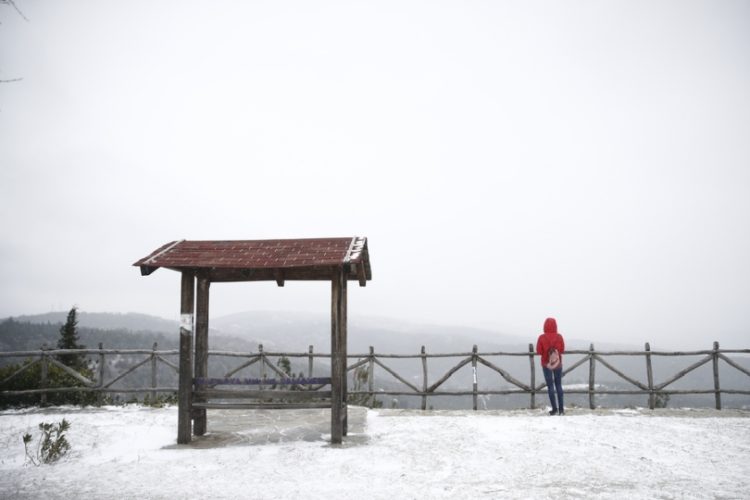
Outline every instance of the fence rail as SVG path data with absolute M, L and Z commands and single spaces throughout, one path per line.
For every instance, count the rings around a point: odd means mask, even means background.
M 527 352 L 479 352 L 476 344 L 471 351 L 452 353 L 427 353 L 424 346 L 415 354 L 377 354 L 372 346 L 367 353 L 347 355 L 348 360 L 356 360 L 346 367 L 354 382 L 348 392 L 349 402 L 356 398 L 372 402 L 376 396 L 415 396 L 421 398 L 421 408 L 426 410 L 428 397 L 472 396 L 472 409 L 477 410 L 479 397 L 494 395 L 528 395 L 530 408 L 536 408 L 536 396 L 546 392 L 546 383 L 536 383 L 537 370 L 533 345 L 529 344 Z M 565 353 L 569 357 L 582 356 L 563 370 L 563 378 L 575 370 L 588 368 L 588 387 L 584 389 L 568 388 L 565 393 L 588 395 L 590 409 L 596 408 L 596 397 L 602 395 L 648 395 L 650 408 L 656 408 L 658 395 L 689 395 L 714 394 L 716 409 L 722 409 L 722 394 L 750 395 L 750 377 L 744 389 L 721 388 L 719 369 L 721 362 L 749 377 L 750 371 L 728 355 L 750 355 L 750 349 L 721 349 L 716 341 L 712 349 L 689 351 L 652 351 L 647 342 L 643 351 L 597 351 L 591 343 L 589 350 L 570 350 Z M 44 404 L 48 393 L 77 392 L 150 394 L 153 398 L 159 393 L 176 393 L 178 386 L 159 386 L 157 374 L 160 364 L 177 374 L 179 365 L 167 358 L 179 356 L 179 350 L 158 350 L 157 343 L 150 349 L 104 349 L 100 343 L 99 348 L 70 350 L 52 349 L 0 352 L 0 358 L 26 358 L 25 363 L 0 382 L 0 398 L 39 393 L 40 403 Z M 225 358 L 229 359 L 240 358 L 239 364 L 227 368 L 223 377 L 233 377 L 255 365 L 261 379 L 266 379 L 269 373 L 283 377 L 290 375 L 277 366 L 280 358 L 303 358 L 307 360 L 307 378 L 314 378 L 315 359 L 330 359 L 330 353 L 316 353 L 311 345 L 307 352 L 267 352 L 260 345 L 257 352 L 209 351 L 209 359 Z M 653 359 L 659 357 L 687 357 L 700 356 L 699 360 L 659 382 L 654 379 Z M 669 386 L 709 362 L 712 366 L 713 389 L 677 389 Z M 642 356 L 645 361 L 645 379 L 641 380 L 625 373 L 606 358 L 615 356 Z M 94 380 L 59 362 L 58 357 L 66 354 L 80 354 L 97 361 Z M 9 382 L 36 364 L 41 364 L 39 388 L 15 390 L 2 390 Z M 602 366 L 633 387 L 626 389 L 599 388 L 596 383 L 597 366 Z M 495 358 L 519 358 L 529 358 L 528 379 L 524 381 L 515 376 Z M 139 369 L 147 366 L 150 370 L 150 386 L 124 388 L 114 386 Z M 404 359 L 419 359 L 421 364 L 421 380 L 401 374 L 388 363 Z M 108 356 L 124 356 L 143 357 L 107 379 L 105 367 Z M 472 371 L 470 388 L 448 391 L 443 385 L 467 365 Z M 48 387 L 49 366 L 56 366 L 78 383 L 66 387 Z M 429 359 L 458 358 L 457 362 L 436 378 L 429 378 Z M 497 389 L 479 389 L 478 365 L 488 369 L 495 382 L 502 382 L 506 387 Z M 397 384 L 397 388 L 376 388 L 375 379 L 376 370 L 387 373 Z M 322 387 L 311 384 L 301 389 L 316 392 Z

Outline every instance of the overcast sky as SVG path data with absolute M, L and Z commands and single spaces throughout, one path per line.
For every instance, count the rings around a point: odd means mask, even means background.
M 179 317 L 179 274 L 164 269 L 144 278 L 131 264 L 164 243 L 177 239 L 249 239 L 348 236 L 367 236 L 374 277 L 366 288 L 350 287 L 350 317 L 381 316 L 423 323 L 475 326 L 535 338 L 547 316 L 556 316 L 564 335 L 595 340 L 683 347 L 750 347 L 750 1 L 503 2 L 499 1 L 284 1 L 250 2 L 54 1 L 15 0 L 28 22 L 8 6 L 0 5 L 0 80 L 23 79 L 0 85 L 0 317 L 80 307 L 83 311 L 142 312 L 169 318 Z M 300 310 L 329 314 L 330 284 L 288 282 L 283 289 L 271 283 L 213 285 L 211 315 L 260 309 Z

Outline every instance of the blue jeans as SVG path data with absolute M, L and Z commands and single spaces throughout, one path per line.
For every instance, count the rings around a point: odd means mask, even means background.
M 545 367 L 542 368 L 548 391 L 548 393 L 551 404 L 553 410 L 563 411 L 564 407 L 563 400 L 563 392 L 561 380 L 562 376 L 562 365 L 555 370 L 551 370 Z M 555 391 L 557 396 L 557 401 L 555 398 Z

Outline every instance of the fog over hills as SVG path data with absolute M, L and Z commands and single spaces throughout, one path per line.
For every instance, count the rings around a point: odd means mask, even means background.
M 527 351 L 530 343 L 535 344 L 537 338 L 527 338 L 510 333 L 453 325 L 433 325 L 409 322 L 385 317 L 363 317 L 350 315 L 348 329 L 348 352 L 355 354 L 368 352 L 370 345 L 379 353 L 407 354 L 418 353 L 423 345 L 428 352 L 438 353 L 453 352 L 469 352 L 475 343 L 481 351 Z M 294 311 L 247 311 L 228 315 L 210 318 L 211 341 L 214 346 L 220 338 L 224 344 L 229 337 L 254 344 L 263 343 L 265 350 L 306 351 L 311 344 L 317 352 L 328 352 L 330 348 L 330 317 L 325 314 Z M 138 313 L 114 313 L 78 311 L 78 327 L 105 330 L 128 330 L 134 332 L 157 332 L 168 336 L 174 334 L 176 343 L 179 321 Z M 66 322 L 67 310 L 42 314 L 15 316 L 14 320 L 19 322 L 56 324 Z M 640 350 L 648 339 L 634 339 L 634 344 L 610 343 L 596 343 L 596 349 L 617 349 Z M 564 332 L 567 349 L 588 349 L 591 341 L 574 338 Z M 710 347 L 712 340 L 706 339 L 706 348 Z

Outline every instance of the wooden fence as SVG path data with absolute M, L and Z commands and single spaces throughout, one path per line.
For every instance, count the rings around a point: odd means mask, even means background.
M 484 395 L 529 395 L 529 407 L 536 408 L 536 395 L 546 395 L 546 383 L 536 381 L 538 360 L 533 345 L 529 344 L 527 352 L 479 352 L 475 344 L 470 352 L 428 354 L 423 346 L 418 354 L 376 354 L 372 346 L 368 353 L 347 355 L 352 361 L 347 370 L 352 376 L 366 383 L 366 388 L 354 386 L 348 393 L 350 401 L 358 397 L 371 400 L 380 395 L 421 397 L 421 409 L 427 409 L 428 397 L 472 396 L 473 410 L 478 409 L 478 399 Z M 722 394 L 750 395 L 750 381 L 740 389 L 721 388 L 718 366 L 723 363 L 750 378 L 750 371 L 727 355 L 750 355 L 750 349 L 721 350 L 715 341 L 711 350 L 666 352 L 651 350 L 647 342 L 643 351 L 597 351 L 591 343 L 589 350 L 570 350 L 565 353 L 567 359 L 581 357 L 564 368 L 563 377 L 576 370 L 588 370 L 588 387 L 584 389 L 566 389 L 566 394 L 588 394 L 589 408 L 594 409 L 598 395 L 647 395 L 650 409 L 655 408 L 657 395 L 714 394 L 716 409 L 722 409 Z M 154 397 L 159 393 L 176 393 L 178 386 L 158 386 L 157 365 L 165 365 L 176 374 L 179 370 L 177 363 L 167 358 L 179 356 L 179 350 L 158 350 L 156 343 L 151 350 L 104 349 L 101 343 L 98 349 L 64 350 L 43 349 L 34 351 L 0 352 L 0 358 L 26 358 L 24 365 L 0 382 L 0 388 L 37 363 L 41 364 L 39 389 L 0 390 L 0 396 L 40 394 L 40 403 L 45 404 L 47 393 L 78 391 L 105 393 L 146 393 Z M 257 352 L 209 351 L 209 359 L 225 358 L 224 367 L 230 359 L 239 359 L 238 365 L 223 369 L 223 377 L 232 377 L 256 364 L 260 379 L 266 379 L 269 373 L 283 377 L 290 376 L 276 365 L 281 358 L 306 360 L 307 377 L 314 378 L 315 358 L 330 359 L 330 353 L 315 353 L 312 346 L 305 352 L 267 352 L 260 346 Z M 669 387 L 689 373 L 708 363 L 713 367 L 713 389 L 678 389 Z M 656 381 L 654 375 L 654 358 L 700 356 L 699 360 L 661 381 Z M 83 354 L 96 361 L 95 381 L 62 364 L 56 357 L 65 354 Z M 630 356 L 643 357 L 645 362 L 645 380 L 637 380 L 606 359 L 614 356 Z M 609 389 L 596 386 L 597 365 L 603 366 L 633 387 L 626 389 Z M 47 375 L 50 364 L 56 366 L 78 381 L 80 386 L 47 388 Z M 150 367 L 150 386 L 118 389 L 115 385 L 143 366 Z M 421 362 L 421 375 L 419 383 L 388 365 L 398 359 L 413 359 Z M 513 376 L 497 358 L 528 358 L 529 373 L 525 381 Z M 107 356 L 144 357 L 106 380 Z M 467 366 L 472 367 L 471 382 L 466 389 L 445 390 L 446 382 Z M 506 385 L 498 389 L 479 389 L 477 367 L 485 366 L 496 381 Z M 438 377 L 429 377 L 428 360 L 451 358 L 459 360 Z M 376 369 L 389 374 L 401 386 L 395 389 L 376 388 Z M 311 385 L 302 389 L 312 391 L 320 389 Z

